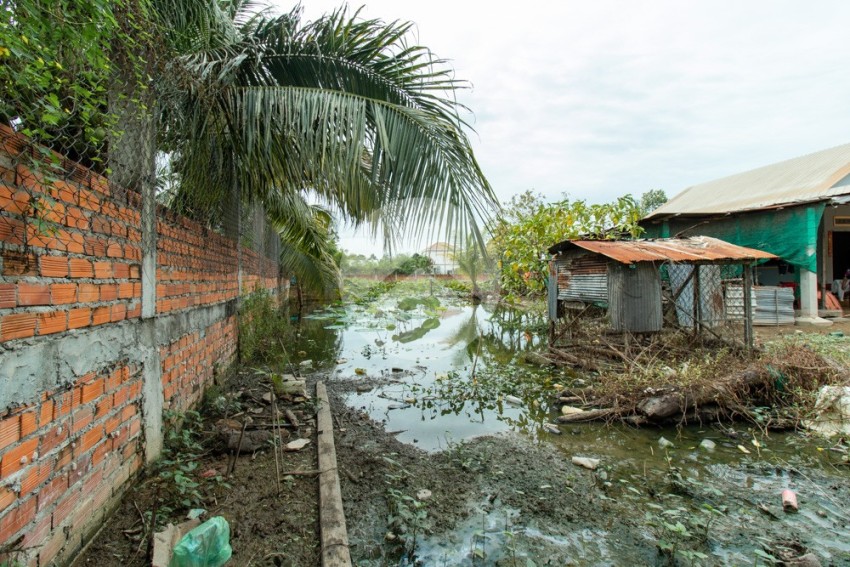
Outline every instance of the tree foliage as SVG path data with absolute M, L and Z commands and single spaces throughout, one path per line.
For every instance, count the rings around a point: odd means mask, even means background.
M 469 277 L 472 285 L 472 294 L 475 299 L 480 295 L 479 285 L 478 283 L 481 277 L 491 265 L 490 259 L 485 250 L 480 247 L 471 239 L 467 239 L 468 245 L 453 255 L 453 260 L 457 263 L 459 271 Z
M 125 65 L 136 89 L 146 89 L 141 53 L 152 41 L 150 31 L 151 14 L 146 0 L 0 0 L 0 120 L 6 123 L 13 122 L 19 130 L 33 139 L 100 171 L 105 171 L 104 150 L 116 124 L 116 117 L 108 108 L 109 86 L 114 81 L 117 62 Z
M 639 236 L 642 230 L 637 224 L 641 217 L 641 210 L 634 198 L 627 195 L 607 204 L 589 204 L 583 200 L 565 200 L 547 204 L 540 196 L 528 191 L 513 198 L 493 226 L 493 238 L 489 246 L 497 261 L 500 284 L 503 292 L 512 295 L 537 295 L 545 293 L 548 269 L 548 248 L 561 241 L 574 238 L 607 239 Z
M 335 270 L 327 243 L 327 214 L 356 226 L 369 222 L 380 236 L 423 235 L 438 227 L 484 241 L 477 226 L 497 208 L 496 199 L 472 152 L 456 92 L 468 85 L 456 79 L 450 65 L 414 41 L 411 22 L 366 19 L 343 8 L 313 21 L 303 21 L 301 6 L 279 15 L 249 0 L 0 0 L 0 118 L 22 117 L 27 134 L 64 152 L 104 171 L 113 166 L 113 181 L 130 189 L 152 182 L 158 165 L 168 173 L 163 201 L 176 210 L 221 230 L 239 203 L 260 204 L 279 229 L 288 268 L 295 270 L 311 269 L 311 276 L 332 275 Z
M 394 274 L 399 275 L 429 274 L 433 273 L 433 262 L 430 257 L 414 253 L 413 255 L 403 254 L 392 256 L 388 255 L 378 258 L 374 255 L 366 256 L 362 254 L 343 254 L 340 265 L 342 273 L 347 276 L 360 276 L 383 277 Z
M 300 7 L 277 17 L 238 2 L 225 0 L 230 27 L 212 26 L 185 28 L 181 38 L 193 33 L 199 40 L 186 42 L 184 52 L 173 63 L 178 81 L 159 99 L 169 116 L 168 143 L 179 183 L 174 203 L 195 210 L 220 211 L 235 186 L 245 199 L 262 202 L 273 218 L 285 221 L 291 195 L 315 195 L 339 218 L 355 226 L 369 221 L 387 237 L 404 234 L 422 235 L 436 226 L 478 235 L 477 223 L 496 207 L 495 198 L 473 155 L 454 93 L 466 85 L 456 79 L 446 62 L 433 56 L 427 48 L 410 42 L 412 23 L 365 19 L 343 8 L 312 22 L 303 21 Z
M 640 211 L 642 217 L 647 215 L 667 202 L 668 199 L 664 190 L 660 189 L 652 189 L 642 193 L 639 203 Z

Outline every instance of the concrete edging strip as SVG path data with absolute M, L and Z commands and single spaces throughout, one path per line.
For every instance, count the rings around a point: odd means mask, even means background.
M 318 457 L 319 483 L 322 567 L 350 567 L 351 563 L 346 524 L 342 500 L 333 433 L 333 425 L 326 387 L 323 382 L 317 382 L 316 387 L 316 395 L 319 403 L 317 419 L 318 439 Z

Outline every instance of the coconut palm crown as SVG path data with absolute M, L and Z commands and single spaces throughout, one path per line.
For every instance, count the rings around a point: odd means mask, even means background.
M 360 10 L 350 13 L 345 7 L 309 23 L 303 20 L 300 6 L 283 15 L 274 15 L 249 2 L 234 0 L 151 0 L 176 53 L 159 77 L 160 147 L 168 154 L 175 181 L 170 198 L 172 205 L 185 211 L 203 211 L 208 218 L 221 220 L 236 195 L 241 202 L 260 203 L 281 230 L 285 267 L 304 270 L 306 257 L 325 267 L 311 270 L 316 278 L 333 274 L 322 244 L 329 213 L 356 226 L 366 222 L 390 241 L 399 234 L 421 236 L 437 228 L 483 241 L 477 225 L 497 207 L 496 199 L 473 154 L 460 113 L 468 111 L 454 96 L 468 85 L 455 79 L 447 62 L 434 56 L 426 47 L 409 44 L 413 23 L 360 18 Z

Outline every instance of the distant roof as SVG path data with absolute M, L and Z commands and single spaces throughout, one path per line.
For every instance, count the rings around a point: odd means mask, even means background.
M 566 240 L 549 248 L 549 254 L 556 254 L 575 247 L 599 254 L 624 264 L 632 264 L 642 262 L 667 261 L 689 263 L 703 263 L 733 261 L 749 261 L 775 259 L 775 255 L 755 249 L 735 245 L 715 238 L 704 236 L 647 240 Z
M 436 242 L 424 249 L 424 252 L 446 252 L 455 250 L 448 243 L 442 242 Z
M 799 204 L 818 201 L 850 193 L 850 144 L 836 147 L 690 187 L 682 191 L 646 217 L 648 219 L 676 215 L 718 214 L 770 208 L 785 205 Z

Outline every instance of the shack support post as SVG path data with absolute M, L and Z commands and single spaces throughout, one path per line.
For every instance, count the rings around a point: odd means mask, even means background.
M 752 298 L 751 299 L 752 287 L 752 272 L 750 264 L 744 264 L 743 269 L 743 297 L 744 319 L 744 331 L 746 348 L 748 352 L 752 352 L 754 344 L 753 327 Z
M 694 279 L 693 284 L 693 306 L 694 328 L 694 334 L 695 336 L 699 334 L 702 321 L 701 317 L 700 286 L 700 266 L 697 264 L 693 264 L 693 275 Z

